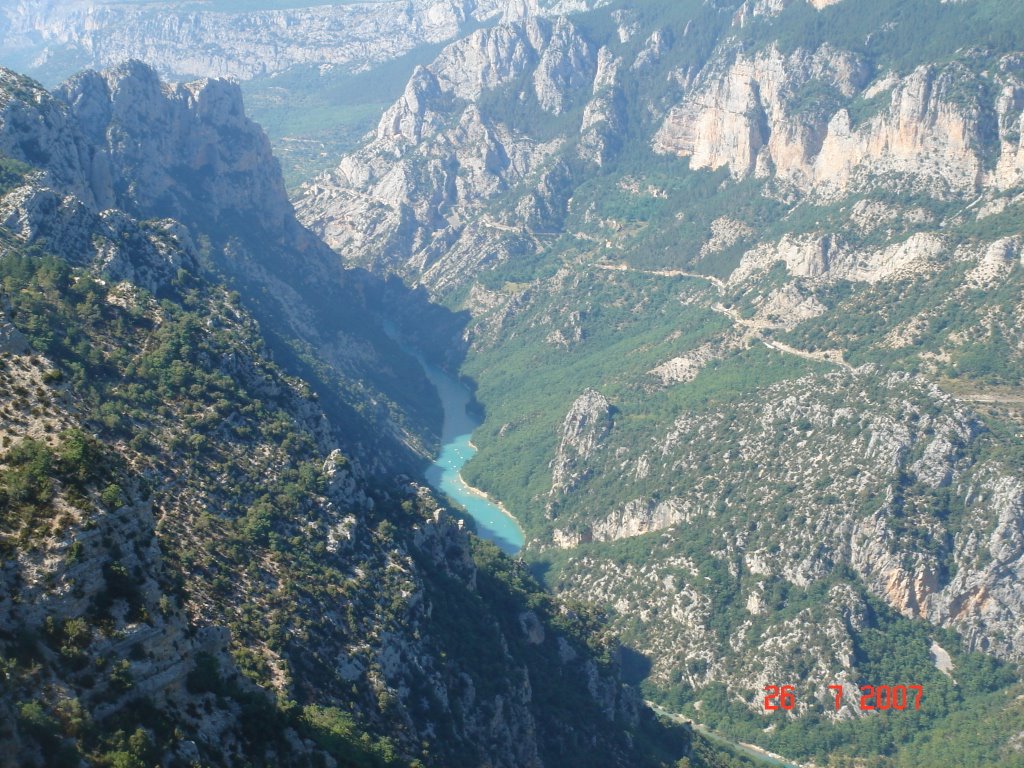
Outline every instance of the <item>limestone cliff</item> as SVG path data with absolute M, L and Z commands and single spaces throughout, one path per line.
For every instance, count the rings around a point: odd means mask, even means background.
M 551 467 L 552 479 L 548 512 L 550 516 L 560 496 L 573 491 L 589 473 L 588 463 L 613 429 L 612 406 L 606 398 L 595 390 L 587 390 L 573 404 L 562 424 L 559 446 Z
M 452 287 L 482 262 L 503 261 L 516 246 L 499 244 L 482 251 L 473 243 L 501 232 L 516 233 L 522 224 L 543 223 L 544 209 L 564 197 L 563 167 L 551 165 L 550 158 L 563 141 L 535 141 L 511 125 L 494 120 L 473 102 L 528 75 L 531 87 L 522 94 L 543 111 L 557 116 L 583 87 L 596 93 L 588 124 L 599 149 L 608 141 L 606 126 L 615 119 L 612 109 L 597 99 L 610 99 L 614 75 L 607 57 L 599 67 L 595 51 L 564 16 L 552 22 L 531 12 L 506 15 L 498 26 L 479 30 L 447 47 L 430 66 L 416 70 L 402 97 L 381 119 L 373 141 L 341 161 L 336 170 L 306 185 L 297 203 L 298 217 L 337 250 L 348 254 L 352 262 L 422 276 L 431 285 Z M 496 220 L 474 214 L 488 202 L 526 182 L 532 189 Z
M 880 183 L 886 176 L 911 178 L 913 184 L 937 195 L 965 194 L 985 188 L 1006 189 L 1019 174 L 1017 128 L 1008 125 L 1021 116 L 1014 106 L 1020 86 L 1010 60 L 1003 61 L 998 74 L 989 74 L 1000 94 L 995 103 L 985 98 L 981 78 L 962 65 L 923 65 L 903 77 L 889 74 L 872 78 L 865 63 L 854 55 L 824 47 L 812 52 L 799 50 L 786 57 L 773 48 L 749 58 L 744 53 L 724 53 L 705 68 L 683 101 L 669 112 L 654 139 L 654 150 L 689 157 L 692 168 L 728 167 L 735 178 L 753 174 L 777 177 L 801 190 L 832 198 Z M 876 110 L 854 123 L 849 104 L 857 101 Z M 995 137 L 996 114 L 1012 116 Z M 995 153 L 999 156 L 994 169 L 989 159 Z

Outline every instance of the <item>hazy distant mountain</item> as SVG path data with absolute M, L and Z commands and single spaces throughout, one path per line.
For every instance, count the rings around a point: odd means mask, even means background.
M 362 70 L 422 45 L 452 39 L 466 23 L 495 13 L 494 2 L 467 3 L 450 0 L 426 0 L 323 4 L 294 2 L 104 2 L 32 0 L 0 4 L 5 21 L 1 42 L 5 64 L 16 64 L 27 71 L 68 76 L 75 68 L 113 66 L 129 59 L 140 59 L 173 78 L 203 76 L 247 78 L 281 72 L 295 65 L 336 66 Z

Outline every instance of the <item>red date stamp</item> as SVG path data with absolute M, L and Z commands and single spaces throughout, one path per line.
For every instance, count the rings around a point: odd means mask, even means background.
M 863 685 L 858 687 L 860 692 L 859 704 L 861 711 L 883 711 L 892 710 L 903 711 L 909 708 L 920 710 L 924 692 L 921 685 Z M 795 687 L 791 685 L 768 685 L 763 688 L 767 694 L 764 698 L 763 705 L 766 712 L 794 710 L 797 700 Z M 843 704 L 844 690 L 842 685 L 833 684 L 827 687 L 834 696 L 835 711 L 839 711 Z

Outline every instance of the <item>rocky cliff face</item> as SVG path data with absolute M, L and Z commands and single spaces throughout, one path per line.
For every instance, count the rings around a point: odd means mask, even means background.
M 141 217 L 174 216 L 196 219 L 203 215 L 212 221 L 255 210 L 268 229 L 283 233 L 277 238 L 298 237 L 276 163 L 263 131 L 245 117 L 239 88 L 224 81 L 207 80 L 174 87 L 163 84 L 152 69 L 138 62 L 130 62 L 112 71 L 83 73 L 57 90 L 55 98 L 31 81 L 5 70 L 5 107 L 2 130 L 7 154 L 47 175 L 37 180 L 75 195 L 96 212 L 118 207 Z
M 948 247 L 940 236 L 932 233 L 917 233 L 904 240 L 876 250 L 852 248 L 836 236 L 784 237 L 776 244 L 766 244 L 744 254 L 738 268 L 730 275 L 729 282 L 735 284 L 750 280 L 754 275 L 761 275 L 777 263 L 783 263 L 790 275 L 801 278 L 826 281 L 838 280 L 874 283 L 933 269 L 935 261 Z
M 1019 114 L 1003 122 L 1003 130 L 996 133 L 997 113 L 1006 113 L 1020 87 L 1011 56 L 999 63 L 997 71 L 982 79 L 960 63 L 941 68 L 927 64 L 904 76 L 888 75 L 870 82 L 867 66 L 855 56 L 824 47 L 813 52 L 797 51 L 787 58 L 771 49 L 750 59 L 739 53 L 731 64 L 727 55 L 707 66 L 682 104 L 672 108 L 654 139 L 655 150 L 689 157 L 692 168 L 728 167 L 735 178 L 753 174 L 778 177 L 801 189 L 834 198 L 850 191 L 878 185 L 886 176 L 905 177 L 934 195 L 966 194 L 987 187 L 1004 190 L 1015 182 L 1018 127 L 1012 124 Z M 853 97 L 877 110 L 853 124 L 848 103 Z M 995 103 L 982 94 L 1000 93 Z M 991 156 L 999 157 L 993 169 Z
M 552 479 L 548 512 L 549 516 L 560 497 L 573 491 L 589 473 L 588 464 L 598 449 L 605 441 L 613 427 L 612 406 L 605 397 L 595 390 L 587 390 L 573 404 L 562 425 L 559 447 L 552 465 Z
M 77 128 L 57 102 L 36 82 L 5 69 L 2 74 L 3 82 L 3 125 L 8 128 L 3 133 L 3 150 L 8 156 L 24 161 L 48 175 L 45 181 L 60 188 L 66 188 L 89 202 L 96 202 L 90 179 L 93 171 L 88 149 Z M 102 185 L 102 167 L 98 171 Z
M 827 115 L 815 115 L 818 105 L 812 104 L 812 111 L 792 103 L 801 90 L 814 86 L 850 97 L 861 89 L 867 78 L 866 66 L 853 55 L 826 47 L 812 53 L 799 50 L 786 58 L 776 50 L 769 50 L 750 60 L 739 52 L 731 63 L 726 53 L 721 60 L 709 62 L 683 103 L 670 111 L 654 140 L 656 151 L 671 151 L 691 158 L 691 166 L 715 168 L 727 165 L 735 176 L 753 173 L 763 152 L 762 173 L 769 159 L 780 173 L 791 173 L 814 154 L 827 125 Z M 800 119 L 795 121 L 787 109 L 800 112 Z
M 615 65 L 605 57 L 599 66 L 597 53 L 564 16 L 552 22 L 528 10 L 507 13 L 499 25 L 478 31 L 446 48 L 429 67 L 416 70 L 401 100 L 384 114 L 372 143 L 342 161 L 335 171 L 307 185 L 296 205 L 300 219 L 355 263 L 417 275 L 432 286 L 451 288 L 484 263 L 502 262 L 520 247 L 503 241 L 502 233 L 516 234 L 525 221 L 539 227 L 552 218 L 545 212 L 564 199 L 566 168 L 549 160 L 563 140 L 536 141 L 511 125 L 494 120 L 473 103 L 485 94 L 509 87 L 526 77 L 530 84 L 521 94 L 546 115 L 561 115 L 582 89 L 595 91 L 590 117 L 593 152 L 604 153 L 604 128 L 613 117 L 610 103 Z M 477 213 L 498 198 L 525 184 L 526 191 L 495 219 Z M 494 243 L 483 250 L 478 246 L 482 239 Z
M 88 142 L 106 150 L 97 154 L 89 177 L 100 208 L 116 206 L 143 216 L 158 213 L 180 219 L 192 211 L 201 211 L 214 222 L 228 215 L 254 215 L 272 231 L 284 231 L 289 208 L 277 166 L 264 133 L 246 118 L 239 88 L 222 80 L 204 80 L 171 88 L 164 85 L 152 69 L 138 62 L 131 62 L 104 73 L 90 72 L 77 76 L 57 90 L 61 100 L 69 106 Z

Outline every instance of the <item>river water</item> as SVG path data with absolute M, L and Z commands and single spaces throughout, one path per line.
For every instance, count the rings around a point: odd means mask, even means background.
M 460 473 L 462 467 L 477 452 L 471 443 L 471 434 L 479 424 L 466 412 L 472 396 L 468 389 L 451 376 L 420 359 L 426 374 L 437 391 L 444 409 L 444 419 L 442 433 L 442 447 L 439 457 L 426 471 L 425 476 L 430 486 L 462 507 L 475 522 L 479 536 L 493 542 L 508 554 L 516 554 L 524 544 L 523 532 L 514 518 L 480 491 L 469 486 L 462 480 Z

